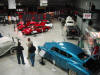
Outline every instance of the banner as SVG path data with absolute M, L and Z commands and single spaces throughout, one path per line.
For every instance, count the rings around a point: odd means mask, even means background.
M 15 0 L 8 0 L 8 9 L 16 9 L 16 4 Z
M 91 13 L 83 13 L 83 19 L 91 19 Z

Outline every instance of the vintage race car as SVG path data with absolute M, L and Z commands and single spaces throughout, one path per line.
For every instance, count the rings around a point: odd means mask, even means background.
M 22 24 L 18 26 L 17 29 L 19 30 L 23 30 L 26 26 Z
M 33 26 L 33 29 L 32 27 L 30 28 L 31 27 L 26 28 L 21 32 L 26 35 L 31 34 L 39 33 L 46 32 L 51 28 L 47 26 Z
M 38 46 L 38 50 L 40 55 L 41 57 L 41 55 L 45 57 L 44 58 L 52 62 L 56 65 L 63 69 L 68 70 L 68 75 L 100 75 L 100 56 L 96 55 L 97 56 L 90 56 L 85 53 L 81 48 L 71 43 L 67 42 L 47 42 L 42 46 Z
M 22 21 L 20 21 L 17 25 L 17 26 L 22 25 L 25 23 Z
M 12 39 L 12 38 L 4 36 L 3 37 L 0 33 L 0 56 L 2 56 L 8 52 L 12 53 L 15 48 L 15 43 Z
M 34 21 L 33 21 L 29 21 L 25 24 L 25 26 L 23 22 L 18 23 L 17 26 L 18 30 L 23 30 L 25 28 L 29 26 L 29 27 L 35 25 L 39 23 Z

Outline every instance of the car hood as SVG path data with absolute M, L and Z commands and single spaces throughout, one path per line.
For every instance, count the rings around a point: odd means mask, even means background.
M 29 28 L 27 28 L 22 31 L 22 32 L 26 32 L 32 30 Z
M 8 41 L 12 41 L 13 40 L 9 37 L 1 37 L 0 40 L 0 44 L 1 44 Z

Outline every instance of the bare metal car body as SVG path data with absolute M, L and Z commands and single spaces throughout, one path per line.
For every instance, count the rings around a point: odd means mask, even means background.
M 15 43 L 12 39 L 12 38 L 4 36 L 0 36 L 0 56 L 1 56 L 5 54 L 9 51 L 11 52 L 15 46 Z

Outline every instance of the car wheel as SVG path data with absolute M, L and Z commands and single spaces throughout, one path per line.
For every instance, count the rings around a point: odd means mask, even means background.
M 14 54 L 15 52 L 14 47 L 10 49 L 10 54 Z
M 45 29 L 45 32 L 49 31 L 47 30 L 49 29 Z
M 68 75 L 77 75 L 77 73 L 71 70 L 69 70 Z

